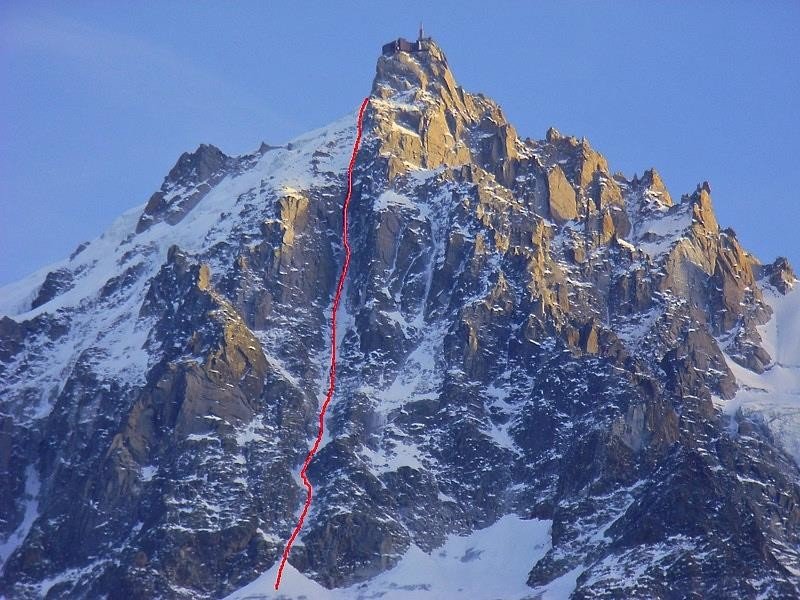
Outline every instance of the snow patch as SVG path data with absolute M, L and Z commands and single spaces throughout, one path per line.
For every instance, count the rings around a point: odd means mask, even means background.
M 535 590 L 537 600 L 563 600 L 569 598 L 576 588 L 578 578 L 584 570 L 584 567 L 579 566 L 552 581 L 546 586 L 540 587 Z
M 392 190 L 386 190 L 375 200 L 373 206 L 376 211 L 386 210 L 393 206 L 404 208 L 408 208 L 413 210 L 418 211 L 419 207 L 411 200 L 406 196 L 398 193 Z
M 150 482 L 158 471 L 158 467 L 150 465 L 151 466 L 145 466 L 141 468 L 141 480 L 145 482 Z
M 26 470 L 26 475 L 25 490 L 23 498 L 25 508 L 22 522 L 17 528 L 0 546 L 0 575 L 3 571 L 6 563 L 11 556 L 23 543 L 29 533 L 32 526 L 38 516 L 38 497 L 41 485 L 40 479 L 36 470 L 33 466 L 28 466 Z
M 685 205 L 677 205 L 669 208 L 657 209 L 644 217 L 632 218 L 633 230 L 629 242 L 633 242 L 638 247 L 653 258 L 661 257 L 671 249 L 691 226 L 692 222 L 692 206 L 687 202 Z

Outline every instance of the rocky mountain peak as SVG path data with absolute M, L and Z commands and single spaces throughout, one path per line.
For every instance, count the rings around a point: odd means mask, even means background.
M 693 213 L 694 219 L 712 233 L 717 233 L 719 228 L 712 202 L 710 185 L 706 180 L 698 185 L 696 191 L 688 198 L 693 207 Z
M 796 275 L 792 267 L 787 258 L 783 257 L 779 257 L 772 263 L 761 267 L 759 271 L 759 276 L 767 281 L 777 290 L 782 294 L 788 294 L 794 286 L 797 280 Z
M 376 67 L 376 74 L 372 88 L 372 96 L 383 97 L 412 90 L 433 93 L 453 93 L 457 87 L 443 50 L 430 37 L 410 42 L 400 38 L 394 42 L 385 45 Z
M 587 139 L 563 135 L 551 127 L 547 132 L 545 140 L 534 143 L 538 155 L 548 169 L 551 169 L 557 165 L 562 169 L 574 186 L 586 190 L 595 178 L 598 172 L 604 176 L 609 177 L 609 170 L 608 163 L 604 156 L 592 148 Z
M 545 140 L 550 143 L 553 143 L 562 138 L 562 134 L 554 127 L 551 127 L 547 129 Z
M 173 185 L 186 185 L 193 182 L 207 180 L 226 165 L 231 159 L 213 144 L 202 144 L 193 152 L 183 153 L 168 174 L 165 181 Z
M 315 499 L 291 556 L 282 593 L 289 597 L 394 597 L 401 587 L 434 598 L 457 597 L 435 580 L 438 572 L 502 573 L 515 587 L 476 597 L 679 598 L 681 589 L 703 597 L 798 597 L 800 565 L 800 418 L 795 407 L 800 389 L 800 291 L 786 259 L 764 266 L 743 249 L 732 230 L 718 227 L 707 182 L 675 204 L 655 169 L 628 180 L 584 139 L 548 130 L 544 140 L 520 139 L 495 101 L 459 88 L 439 46 L 426 39 L 389 42 L 379 58 L 355 168 L 349 217 L 350 269 L 338 309 L 336 393 L 326 416 L 325 437 L 309 471 Z M 231 158 L 209 144 L 181 156 L 141 215 L 133 210 L 67 260 L 0 292 L 0 596 L 19 598 L 236 598 L 273 596 L 274 573 L 305 496 L 296 474 L 317 429 L 321 394 L 328 382 L 331 309 L 342 261 L 342 204 L 356 128 L 353 115 L 278 147 L 263 144 L 255 154 Z M 508 526 L 523 531 L 519 544 L 509 544 Z
M 640 179 L 635 176 L 632 183 L 642 187 L 650 196 L 655 198 L 665 206 L 671 206 L 673 203 L 671 196 L 667 189 L 665 184 L 659 173 L 654 168 L 645 171 Z
M 163 220 L 171 224 L 177 223 L 204 197 L 206 193 L 224 177 L 237 161 L 228 156 L 215 146 L 208 144 L 202 144 L 193 152 L 183 153 L 165 178 L 160 190 L 153 194 L 147 203 L 137 225 L 137 233 L 141 233 L 154 223 Z
M 483 96 L 465 92 L 456 82 L 441 48 L 432 39 L 427 38 L 411 43 L 401 39 L 386 45 L 377 63 L 370 107 L 366 121 L 366 130 L 378 143 L 378 154 L 386 158 L 388 178 L 392 180 L 415 166 L 433 169 L 445 164 L 450 166 L 473 164 L 482 168 L 494 170 L 498 165 L 508 173 L 508 167 L 499 163 L 516 157 L 518 140 L 516 133 L 496 103 Z

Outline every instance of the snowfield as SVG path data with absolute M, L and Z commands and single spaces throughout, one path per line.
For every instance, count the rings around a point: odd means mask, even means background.
M 465 536 L 449 536 L 444 545 L 429 554 L 413 545 L 396 566 L 365 583 L 329 590 L 306 577 L 288 563 L 278 593 L 274 589 L 277 564 L 254 581 L 226 598 L 232 600 L 284 599 L 289 600 L 364 600 L 374 598 L 386 600 L 441 600 L 462 598 L 472 600 L 520 600 L 531 597 L 532 589 L 526 585 L 529 570 L 550 548 L 550 529 L 552 522 L 544 520 L 524 520 L 515 515 L 507 515 L 489 527 Z M 540 589 L 542 599 L 567 597 L 574 587 L 575 576 L 569 584 L 571 573 L 553 582 L 547 589 Z
M 745 368 L 727 357 L 727 361 L 741 388 L 732 400 L 720 403 L 725 414 L 734 415 L 740 410 L 747 416 L 760 418 L 769 428 L 779 443 L 800 463 L 800 286 L 796 280 L 792 290 L 784 296 L 766 286 L 764 293 L 765 300 L 772 308 L 774 312 L 770 322 L 758 328 L 766 351 L 771 355 L 773 362 L 764 373 L 758 374 Z

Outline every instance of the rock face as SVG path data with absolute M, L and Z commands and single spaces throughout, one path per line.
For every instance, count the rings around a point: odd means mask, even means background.
M 631 179 L 610 172 L 606 159 L 584 141 L 549 130 L 544 140 L 521 139 L 494 101 L 459 88 L 440 48 L 430 41 L 426 50 L 380 56 L 372 89 L 349 218 L 353 257 L 341 312 L 337 393 L 328 415 L 328 436 L 310 470 L 315 502 L 289 563 L 307 577 L 328 588 L 358 585 L 396 565 L 413 546 L 430 553 L 448 538 L 491 526 L 508 514 L 551 521 L 550 545 L 528 570 L 532 598 L 566 577 L 576 598 L 792 598 L 800 594 L 800 490 L 797 465 L 759 412 L 729 410 L 740 386 L 733 371 L 757 375 L 776 362 L 762 336 L 773 321 L 769 299 L 794 294 L 795 275 L 784 258 L 764 267 L 717 223 L 707 182 L 675 204 L 656 170 Z M 18 285 L 0 291 L 0 540 L 6 540 L 0 593 L 16 598 L 212 598 L 227 595 L 275 566 L 305 495 L 294 475 L 314 434 L 329 349 L 328 317 L 340 261 L 341 202 L 355 129 L 353 115 L 280 148 L 263 145 L 255 154 L 230 158 L 211 145 L 183 155 L 145 207 L 122 217 L 110 230 L 28 288 Z

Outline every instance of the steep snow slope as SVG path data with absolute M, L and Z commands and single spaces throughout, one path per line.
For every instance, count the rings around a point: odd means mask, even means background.
M 758 328 L 765 348 L 773 358 L 772 363 L 761 375 L 739 365 L 729 358 L 728 363 L 740 386 L 735 398 L 721 404 L 726 414 L 734 415 L 739 411 L 764 422 L 787 451 L 800 463 L 800 286 L 797 281 L 791 291 L 784 296 L 773 289 L 765 293 L 765 299 L 773 310 L 773 315 L 769 322 Z

